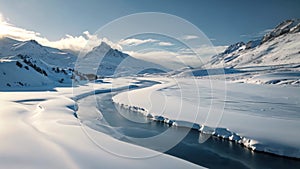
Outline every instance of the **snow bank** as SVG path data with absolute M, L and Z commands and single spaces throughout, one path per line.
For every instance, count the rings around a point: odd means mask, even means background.
M 116 104 L 129 109 L 140 112 L 156 121 L 164 122 L 170 125 L 193 128 L 203 133 L 214 135 L 221 138 L 234 141 L 247 147 L 253 150 L 266 152 L 284 156 L 300 158 L 300 134 L 296 131 L 300 126 L 299 104 L 300 100 L 298 89 L 293 87 L 267 86 L 245 84 L 231 83 L 227 84 L 227 94 L 224 98 L 224 82 L 216 80 L 196 79 L 197 84 L 194 79 L 178 79 L 174 80 L 165 78 L 156 78 L 156 80 L 165 82 L 162 84 L 158 84 L 151 87 L 121 93 L 113 97 L 113 100 Z M 218 121 L 217 125 L 211 121 L 213 119 Z M 210 89 L 213 84 L 213 90 Z
M 74 90 L 76 95 L 82 94 L 88 91 L 92 88 L 105 89 L 111 89 L 112 83 L 102 84 L 88 85 L 73 89 L 69 88 L 56 88 L 57 91 L 45 92 L 0 92 L 0 168 L 91 168 L 203 168 L 193 164 L 177 158 L 117 140 L 108 135 L 83 126 L 74 116 L 74 113 L 77 109 L 75 102 L 68 97 L 72 97 Z M 124 157 L 116 155 L 102 149 L 86 135 L 86 130 L 90 130 L 88 132 L 93 134 L 94 137 L 102 141 L 104 147 L 109 146 L 114 148 L 120 150 L 120 153 L 128 154 L 132 152 L 143 154 L 152 153 L 159 154 L 150 158 L 130 158 L 130 156 Z M 89 107 L 85 108 L 79 107 L 80 111 L 89 111 Z M 124 85 L 125 80 L 118 83 Z

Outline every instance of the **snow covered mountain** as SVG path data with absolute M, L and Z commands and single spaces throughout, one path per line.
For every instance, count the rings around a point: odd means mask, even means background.
M 47 77 L 47 73 L 41 73 L 37 72 L 34 68 L 29 66 L 25 63 L 21 61 L 13 60 L 0 60 L 0 88 L 5 90 L 9 90 L 10 89 L 15 90 L 16 88 L 33 87 L 42 87 L 45 89 L 51 89 L 52 86 L 53 88 L 53 82 Z
M 293 20 L 286 20 L 280 24 L 270 32 L 265 35 L 260 39 L 255 41 L 250 41 L 247 43 L 239 42 L 235 44 L 231 45 L 222 53 L 212 57 L 211 61 L 205 67 L 215 67 L 237 68 L 253 66 L 258 66 L 292 64 L 300 64 L 300 19 L 295 19 Z
M 63 68 L 72 67 L 77 57 L 69 53 L 67 53 L 58 49 L 53 48 L 40 45 L 39 43 L 34 40 L 24 41 L 19 41 L 9 38 L 3 38 L 1 39 L 0 40 L 0 58 L 2 58 L 10 56 L 15 56 L 19 54 L 29 56 L 34 59 L 37 60 L 37 59 L 46 64 L 50 66 L 54 66 Z
M 70 85 L 72 82 L 73 65 L 77 57 L 73 55 L 54 48 L 46 47 L 41 45 L 37 42 L 33 40 L 23 42 L 8 38 L 2 38 L 0 41 L 0 85 L 2 89 L 9 90 L 9 88 L 18 87 L 18 88 L 31 87 L 48 86 L 46 87 L 55 86 Z
M 9 38 L 0 38 L 0 85 L 4 90 L 14 87 L 24 88 L 30 86 L 60 86 L 71 85 L 73 80 L 94 79 L 96 74 L 101 77 L 113 76 L 117 77 L 122 76 L 159 73 L 167 71 L 167 69 L 159 65 L 134 58 L 117 50 L 113 49 L 105 43 L 102 43 L 82 57 L 78 57 L 58 49 L 43 46 L 34 40 L 24 41 L 20 41 Z
M 96 74 L 99 76 L 112 76 L 114 77 L 125 76 L 143 74 L 148 74 L 160 73 L 168 71 L 167 69 L 160 65 L 149 62 L 134 58 L 127 54 L 123 53 L 119 50 L 113 49 L 106 43 L 102 42 L 99 46 L 95 47 L 94 49 L 83 56 L 78 58 L 75 69 L 86 74 Z
M 300 19 L 295 19 L 291 20 L 287 20 L 281 23 L 270 32 L 266 34 L 260 39 L 250 41 L 246 43 L 240 42 L 231 45 L 223 52 L 212 57 L 210 61 L 201 68 L 188 70 L 181 72 L 176 75 L 180 77 L 185 76 L 190 76 L 216 78 L 221 78 L 217 76 L 226 74 L 225 78 L 229 81 L 243 83 L 266 84 L 292 85 L 296 86 L 300 86 Z

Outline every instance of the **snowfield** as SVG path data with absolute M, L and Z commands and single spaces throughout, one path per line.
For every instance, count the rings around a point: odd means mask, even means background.
M 158 81 L 162 83 L 146 88 L 120 93 L 113 97 L 113 101 L 118 105 L 141 113 L 155 120 L 171 124 L 175 126 L 181 126 L 190 127 L 205 133 L 234 141 L 254 150 L 266 152 L 284 156 L 300 158 L 300 133 L 296 130 L 300 128 L 300 116 L 299 112 L 300 108 L 300 97 L 298 88 L 289 86 L 270 86 L 239 83 L 226 83 L 220 80 L 181 78 L 172 79 L 170 78 L 150 78 L 151 80 Z
M 75 88 L 55 88 L 57 91 L 33 91 L 11 92 L 0 92 L 0 138 L 1 142 L 0 147 L 0 168 L 75 168 L 171 168 L 203 168 L 185 161 L 165 154 L 160 154 L 150 158 L 134 158 L 117 156 L 100 148 L 91 140 L 87 136 L 80 121 L 75 118 L 74 114 L 78 108 L 73 100 L 69 98 L 73 97 L 73 91 L 77 95 L 84 95 L 84 93 L 89 92 L 93 89 L 109 89 L 113 87 L 121 87 L 128 84 L 124 79 L 113 85 L 109 84 L 91 84 Z M 142 154 L 146 154 L 154 151 L 117 140 L 106 134 L 84 127 L 85 130 L 92 130 L 94 136 L 100 139 L 109 146 L 126 151 L 134 151 Z M 88 111 L 89 108 L 80 107 L 80 111 Z

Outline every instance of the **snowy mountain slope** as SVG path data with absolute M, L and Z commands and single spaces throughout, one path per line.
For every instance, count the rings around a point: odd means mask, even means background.
M 255 48 L 250 49 L 246 49 L 244 44 L 239 49 L 227 54 L 228 53 L 223 53 L 214 57 L 211 62 L 209 66 L 216 67 L 236 67 L 234 68 L 250 66 L 269 65 L 293 64 L 300 64 L 300 33 L 287 34 L 279 37 L 273 40 L 268 41 L 260 45 Z
M 72 79 L 79 80 L 83 80 L 83 77 L 95 77 L 90 75 L 96 74 L 99 76 L 124 76 L 150 73 L 151 74 L 167 71 L 164 67 L 148 62 L 136 59 L 130 56 L 112 48 L 105 43 L 103 43 L 88 53 L 83 57 L 77 60 L 77 56 L 65 52 L 58 49 L 48 47 L 40 45 L 39 43 L 33 40 L 23 42 L 8 38 L 0 38 L 0 59 L 4 59 L 14 61 L 19 61 L 32 68 L 39 73 L 43 75 L 47 74 L 47 78 L 52 81 L 57 86 L 72 85 Z M 15 76 L 11 76 L 17 78 L 13 81 L 20 81 L 21 77 Z M 79 63 L 76 68 L 79 69 L 74 71 L 74 67 L 75 63 Z M 1 79 L 4 85 L 7 83 L 5 79 Z M 98 65 L 101 59 L 101 64 Z M 6 69 L 10 69 L 7 66 Z
M 0 89 L 3 90 L 8 90 L 12 89 L 15 90 L 16 88 L 35 87 L 42 87 L 42 85 L 45 89 L 50 88 L 53 86 L 53 81 L 49 79 L 46 75 L 39 73 L 31 67 L 24 63 L 25 62 L 14 60 L 0 60 Z
M 294 20 L 289 20 L 285 21 L 280 24 L 272 31 L 268 33 L 260 40 L 255 41 L 251 41 L 246 44 L 242 42 L 237 43 L 228 47 L 224 52 L 218 55 L 212 57 L 211 61 L 205 67 L 230 67 L 239 68 L 249 66 L 271 65 L 294 64 L 300 64 L 300 19 Z
M 9 56 L 15 56 L 19 54 L 26 55 L 30 56 L 31 57 L 36 60 L 38 59 L 50 66 L 55 66 L 63 68 L 72 67 L 77 57 L 69 53 L 64 52 L 58 49 L 43 46 L 34 40 L 25 41 L 23 42 L 8 38 L 3 38 L 1 39 L 0 40 L 0 58 L 1 58 Z
M 50 79 L 58 86 L 67 85 L 71 85 L 72 83 L 72 81 L 74 69 L 69 67 L 65 68 L 62 68 L 54 65 L 50 65 L 42 60 L 36 59 L 36 60 L 33 58 L 27 55 L 20 55 L 20 54 L 15 57 L 12 58 L 14 58 L 22 60 L 24 63 L 33 68 L 38 72 L 42 74 L 47 76 Z
M 21 82 L 18 86 L 16 83 L 15 87 L 23 88 L 26 86 L 42 86 L 45 84 L 49 84 L 50 81 L 57 86 L 71 85 L 72 80 L 73 66 L 76 59 L 76 56 L 69 54 L 57 49 L 43 46 L 33 40 L 23 42 L 8 38 L 2 38 L 0 41 L 0 60 L 2 60 L 1 69 L 5 72 L 9 70 L 11 77 L 5 76 L 1 77 L 0 81 L 4 86 L 12 88 L 14 85 L 9 86 L 8 84 L 16 82 Z M 20 67 L 24 69 L 15 69 L 16 66 L 7 66 L 11 64 L 15 65 L 18 61 Z M 42 80 L 35 74 L 38 74 L 47 77 L 42 78 Z M 8 78 L 11 81 L 7 81 Z M 37 83 L 33 82 L 37 80 Z M 44 83 L 40 83 L 41 80 Z M 19 85 L 23 83 L 25 85 Z
M 2 57 L 12 55 L 12 51 L 11 50 L 15 43 L 16 44 L 21 42 L 10 38 L 3 37 L 5 38 L 0 38 L 0 57 Z
M 241 42 L 231 45 L 223 52 L 212 57 L 210 61 L 200 69 L 192 69 L 178 73 L 176 76 L 191 76 L 211 78 L 220 78 L 220 75 L 228 81 L 242 83 L 267 84 L 292 85 L 300 86 L 300 19 L 286 20 L 280 24 L 270 32 L 265 35 L 260 39 L 247 42 L 248 43 Z
M 95 48 L 82 57 L 78 58 L 75 69 L 81 72 L 88 74 L 96 74 L 99 76 L 115 76 L 113 77 L 124 76 L 142 74 L 151 73 L 149 74 L 158 73 L 169 71 L 167 69 L 160 65 L 145 61 L 137 59 L 110 47 L 110 46 L 103 42 L 99 46 Z
M 266 42 L 267 41 L 271 40 L 281 35 L 291 32 L 291 33 L 295 33 L 300 31 L 300 19 L 294 19 L 292 20 L 288 20 L 284 21 L 278 25 L 277 27 L 270 32 L 265 35 L 264 36 L 262 39 L 262 43 Z

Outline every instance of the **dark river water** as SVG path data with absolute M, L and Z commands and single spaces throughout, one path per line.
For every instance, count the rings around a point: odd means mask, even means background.
M 142 141 L 134 141 L 130 139 L 124 139 L 124 137 L 120 140 L 165 153 L 208 168 L 256 168 L 260 169 L 279 168 L 300 168 L 300 160 L 282 157 L 260 152 L 254 152 L 235 143 L 211 136 L 212 137 L 199 133 L 198 131 L 185 128 L 171 127 L 164 123 L 152 121 L 141 114 L 116 106 L 111 99 L 115 92 L 100 93 L 96 95 L 97 107 L 103 115 L 102 120 L 95 120 L 98 115 L 93 112 L 85 112 L 85 114 L 79 114 L 79 116 L 86 121 L 91 121 L 92 123 L 99 124 L 103 123 L 103 118 L 106 124 L 114 128 L 114 133 L 116 132 L 120 135 L 131 138 L 146 138 L 156 136 L 167 131 L 168 130 L 172 138 L 176 138 L 177 137 L 182 138 L 180 142 L 169 149 L 165 149 L 164 144 L 160 142 L 143 143 Z M 96 130 L 103 132 L 109 134 L 113 132 L 107 131 L 106 127 L 102 129 L 100 124 Z M 205 139 L 209 138 L 203 143 L 199 143 L 199 140 Z

